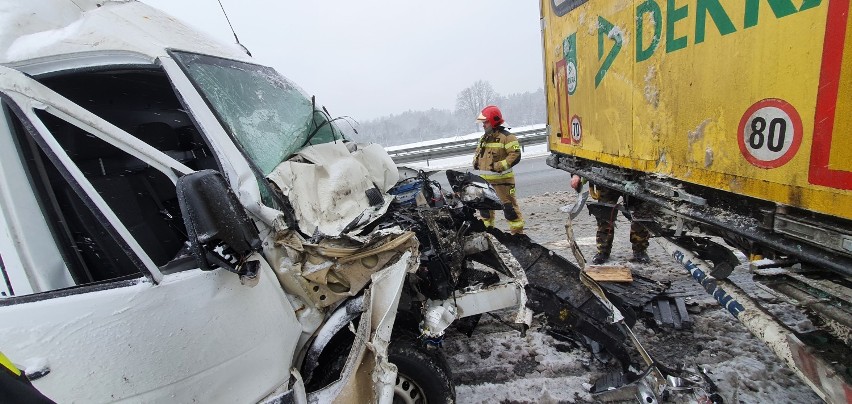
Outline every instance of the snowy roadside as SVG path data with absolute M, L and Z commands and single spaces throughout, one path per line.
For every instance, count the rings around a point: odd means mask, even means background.
M 484 316 L 471 338 L 457 332 L 448 333 L 444 346 L 456 382 L 459 403 L 555 403 L 559 402 L 582 403 L 594 402 L 588 391 L 594 381 L 607 370 L 607 365 L 593 358 L 586 349 L 544 333 L 536 320 L 525 337 L 498 318 Z M 802 382 L 762 343 L 702 291 L 686 301 L 694 323 L 691 329 L 675 331 L 640 322 L 634 329 L 645 347 L 661 362 L 668 366 L 706 367 L 727 403 L 816 403 L 822 401 Z M 573 201 L 574 192 L 564 191 L 523 198 L 519 201 L 527 223 L 527 234 L 535 241 L 572 260 L 565 238 L 564 226 L 567 215 L 557 208 Z M 700 287 L 689 279 L 684 270 L 665 254 L 661 247 L 652 241 L 649 252 L 653 262 L 645 266 L 630 264 L 633 272 L 664 282 L 671 282 L 700 291 Z M 595 221 L 584 212 L 574 223 L 574 232 L 584 254 L 589 258 L 594 252 Z M 614 262 L 627 263 L 631 251 L 628 235 L 629 223 L 621 216 L 617 226 L 612 258 Z M 673 402 L 690 402 L 686 397 L 674 397 Z M 746 274 L 742 266 L 735 271 L 734 276 Z M 506 229 L 506 224 L 498 220 L 497 226 Z

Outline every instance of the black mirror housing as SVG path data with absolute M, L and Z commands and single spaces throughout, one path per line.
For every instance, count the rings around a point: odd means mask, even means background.
M 204 270 L 210 270 L 214 264 L 241 275 L 252 277 L 256 275 L 256 268 L 252 265 L 243 265 L 248 256 L 262 247 L 257 226 L 248 216 L 244 208 L 228 185 L 222 174 L 214 170 L 203 170 L 181 176 L 176 183 L 176 193 L 187 231 L 190 245 L 199 267 Z
M 469 172 L 460 172 L 452 170 L 446 170 L 447 179 L 452 189 L 461 199 L 465 205 L 475 209 L 484 210 L 499 210 L 503 209 L 503 204 L 497 195 L 495 190 L 486 180 L 479 176 Z
M 446 174 L 447 178 L 453 192 L 460 193 L 465 185 L 472 184 L 474 183 L 486 186 L 491 186 L 483 178 L 470 172 L 463 172 L 447 169 Z

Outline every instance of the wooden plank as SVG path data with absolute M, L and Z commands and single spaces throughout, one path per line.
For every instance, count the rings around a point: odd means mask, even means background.
M 685 306 L 685 302 L 683 298 L 675 298 L 675 302 L 678 314 L 679 314 L 682 323 L 685 328 L 690 328 L 692 325 L 692 321 Z
M 658 327 L 660 327 L 664 324 L 662 320 L 661 314 L 658 306 L 655 301 L 651 303 L 651 306 L 655 322 Z
M 682 318 L 679 311 L 677 309 L 676 303 L 669 299 L 668 303 L 672 312 L 673 323 L 676 330 L 681 330 L 683 327 L 682 322 Z
M 632 273 L 628 267 L 624 266 L 602 266 L 593 265 L 585 267 L 585 271 L 593 280 L 600 282 L 632 282 L 633 280 Z
M 672 316 L 672 312 L 668 300 L 658 300 L 657 303 L 660 313 L 663 324 L 674 326 L 674 320 Z

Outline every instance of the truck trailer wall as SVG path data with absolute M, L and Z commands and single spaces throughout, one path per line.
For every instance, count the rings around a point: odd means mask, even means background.
M 542 0 L 541 9 L 551 151 L 635 170 L 657 173 L 692 183 L 852 220 L 852 118 L 852 31 L 849 27 L 849 0 Z

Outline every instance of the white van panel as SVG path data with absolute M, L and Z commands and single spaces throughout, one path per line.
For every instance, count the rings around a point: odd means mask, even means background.
M 224 46 L 209 36 L 191 28 L 158 10 L 137 1 L 74 0 L 38 1 L 0 0 L 0 27 L 0 64 L 13 66 L 23 61 L 49 60 L 75 54 L 120 51 L 146 55 L 150 64 L 159 56 L 165 56 L 168 48 L 185 49 L 210 55 L 242 60 L 250 60 L 244 50 L 235 44 Z
M 15 363 L 45 363 L 51 372 L 33 384 L 48 397 L 58 402 L 218 402 L 227 403 L 257 401 L 288 380 L 295 347 L 301 331 L 293 310 L 268 265 L 256 254 L 261 264 L 259 284 L 253 288 L 241 285 L 237 276 L 224 270 L 207 271 L 193 270 L 167 275 L 159 285 L 154 285 L 144 278 L 122 287 L 0 307 L 0 340 L 4 341 L 3 352 Z
M 55 243 L 25 172 L 21 163 L 7 119 L 0 119 L 0 178 L 3 178 L 3 185 L 0 189 L 0 250 L 6 272 L 15 295 L 22 295 L 68 287 L 75 284 Z M 5 118 L 5 113 L 0 110 L 0 117 Z

